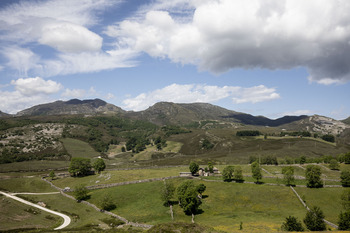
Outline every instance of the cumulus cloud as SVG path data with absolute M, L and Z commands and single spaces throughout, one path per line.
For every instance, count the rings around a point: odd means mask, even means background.
M 33 78 L 28 78 L 24 79 L 22 78 L 16 80 L 12 80 L 10 84 L 5 85 L 0 88 L 15 88 L 11 91 L 4 91 L 0 89 L 0 110 L 4 112 L 13 114 L 19 111 L 37 104 L 41 104 L 45 102 L 49 102 L 53 100 L 51 96 L 61 91 L 63 87 L 61 84 L 51 80 L 45 80 L 40 77 Z
M 148 93 L 142 93 L 135 97 L 126 99 L 123 102 L 125 109 L 138 111 L 143 110 L 156 103 L 162 101 L 181 103 L 204 102 L 210 103 L 227 98 L 232 98 L 233 102 L 238 104 L 241 103 L 256 103 L 276 99 L 280 97 L 274 88 L 268 88 L 262 85 L 250 88 L 246 88 L 235 86 L 226 86 L 222 87 L 205 85 L 193 84 L 182 85 L 178 84 L 173 84 L 160 89 L 158 89 Z
M 176 1 L 158 1 L 153 5 L 148 5 L 141 10 L 144 16 L 122 21 L 106 30 L 106 34 L 116 37 L 120 46 L 131 48 L 138 52 L 145 52 L 154 57 L 168 58 L 174 62 L 197 65 L 200 70 L 206 70 L 216 73 L 225 72 L 234 68 L 243 68 L 288 69 L 302 66 L 307 68 L 310 75 L 308 80 L 323 84 L 342 83 L 350 80 L 350 13 L 350 3 L 346 0 L 333 1 L 329 0 L 262 0 L 235 0 L 191 1 L 193 4 L 185 4 L 184 1 L 178 0 Z M 192 17 L 187 17 L 186 21 L 179 19 L 175 9 L 182 8 L 193 10 L 186 13 Z
M 25 79 L 21 78 L 16 80 L 12 80 L 10 84 L 14 85 L 16 90 L 23 95 L 28 96 L 34 95 L 43 94 L 47 95 L 56 93 L 60 91 L 63 87 L 61 84 L 51 80 L 47 80 L 47 81 L 39 77 L 34 77 L 36 78 L 27 78 Z
M 7 67 L 18 71 L 20 76 L 25 76 L 25 77 L 37 75 L 48 77 L 53 75 L 92 72 L 108 69 L 114 69 L 120 67 L 127 67 L 132 66 L 129 61 L 135 54 L 133 51 L 122 49 L 107 51 L 102 50 L 103 42 L 103 38 L 89 28 L 99 23 L 98 13 L 113 5 L 117 5 L 123 1 L 101 0 L 83 0 L 79 1 L 61 0 L 53 0 L 51 1 L 22 2 L 12 4 L 0 10 L 0 41 L 6 46 L 0 51 L 3 56 L 8 60 Z M 42 53 L 42 48 L 37 49 L 39 44 L 53 48 L 56 52 L 45 52 L 45 59 L 38 55 Z

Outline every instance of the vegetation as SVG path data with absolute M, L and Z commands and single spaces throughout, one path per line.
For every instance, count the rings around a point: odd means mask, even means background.
M 282 169 L 282 173 L 284 176 L 284 181 L 287 186 L 294 185 L 295 185 L 294 171 L 294 167 L 290 166 L 286 167 L 283 167 Z
M 236 166 L 234 172 L 234 180 L 237 182 L 243 182 L 244 180 L 241 166 Z
M 238 137 L 245 136 L 258 136 L 262 134 L 258 131 L 256 130 L 245 130 L 243 131 L 237 131 L 236 136 L 240 136 Z
M 329 163 L 329 168 L 332 170 L 339 170 L 340 166 L 337 160 L 335 159 L 331 159 Z
M 260 182 L 258 181 L 262 179 L 261 168 L 258 162 L 256 161 L 251 164 L 252 176 L 256 181 L 256 183 L 258 183 Z
M 174 194 L 176 189 L 173 183 L 168 181 L 169 182 L 164 181 L 164 185 L 161 191 L 161 200 L 163 201 L 163 205 L 168 206 L 170 206 L 171 200 L 174 196 Z
M 306 171 L 305 176 L 307 180 L 307 187 L 312 188 L 319 188 L 323 187 L 323 184 L 321 178 L 321 169 L 319 166 L 313 165 L 309 165 L 306 167 Z
M 293 216 L 289 216 L 289 218 L 288 216 L 283 224 L 282 223 L 281 229 L 284 231 L 296 231 L 300 232 L 304 231 L 304 229 L 300 220 L 299 222 L 297 218 Z
M 71 159 L 71 162 L 68 170 L 71 175 L 74 176 L 85 176 L 90 174 L 91 168 L 91 164 L 90 159 L 84 158 L 80 158 L 76 157 Z
M 74 189 L 74 196 L 78 201 L 85 200 L 89 198 L 88 191 L 88 190 L 85 186 L 81 184 L 81 185 L 76 186 Z
M 233 176 L 234 168 L 233 166 L 226 166 L 223 171 L 222 173 L 222 177 L 224 181 L 229 182 L 231 181 Z
M 350 171 L 342 171 L 340 177 L 341 179 L 341 183 L 343 187 L 350 187 Z
M 199 168 L 199 165 L 195 162 L 192 161 L 189 166 L 189 169 L 192 174 L 193 175 L 194 175 L 198 172 Z
M 331 143 L 335 142 L 335 138 L 334 135 L 326 134 L 328 135 L 323 135 L 321 138 L 326 141 L 331 142 L 333 142 Z
M 93 167 L 95 171 L 100 174 L 102 170 L 103 171 L 106 167 L 106 165 L 103 159 L 102 158 L 99 158 L 93 163 Z
M 198 198 L 197 193 L 198 195 L 198 190 L 193 181 L 184 181 L 184 182 L 180 184 L 176 190 L 177 194 L 177 197 L 181 207 L 186 214 L 188 215 L 192 215 L 192 222 L 194 222 L 194 215 L 198 213 L 199 207 L 202 203 L 200 199 Z
M 111 195 L 108 194 L 108 193 L 104 195 L 100 202 L 101 209 L 108 211 L 110 211 L 116 208 L 116 206 L 111 196 Z
M 322 231 L 326 230 L 326 225 L 323 219 L 325 217 L 322 211 L 319 207 L 315 206 L 313 207 L 312 207 L 310 211 L 308 211 L 305 218 L 304 217 L 304 222 L 308 230 L 309 229 L 311 231 Z

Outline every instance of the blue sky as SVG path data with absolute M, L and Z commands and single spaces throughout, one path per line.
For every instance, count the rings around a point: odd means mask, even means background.
M 160 101 L 166 101 L 180 103 L 207 102 L 232 110 L 275 118 L 285 115 L 318 114 L 342 120 L 350 116 L 350 17 L 350 1 L 316 0 L 250 0 L 150 0 L 146 1 L 130 0 L 92 0 L 12 1 L 1 0 L 0 5 L 0 111 L 14 113 L 34 105 L 58 100 L 99 98 L 128 110 L 141 111 Z

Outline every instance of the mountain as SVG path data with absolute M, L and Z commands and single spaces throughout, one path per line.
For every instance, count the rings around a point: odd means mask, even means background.
M 198 103 L 182 104 L 167 102 L 159 102 L 143 111 L 128 113 L 129 116 L 137 118 L 137 119 L 146 120 L 159 125 L 172 124 L 182 124 L 182 125 L 205 120 L 211 120 L 223 122 L 231 122 L 245 124 L 249 125 L 268 126 L 274 127 L 300 120 L 309 117 L 307 116 L 287 116 L 274 120 L 261 116 L 255 116 L 226 109 L 221 107 L 206 103 Z
M 350 117 L 347 118 L 341 121 L 344 123 L 350 125 Z
M 43 104 L 32 107 L 24 110 L 17 113 L 16 116 L 28 116 L 51 115 L 73 115 L 80 114 L 91 115 L 99 113 L 124 113 L 125 111 L 120 108 L 116 106 L 99 99 L 87 100 L 83 100 L 73 99 L 68 101 L 58 101 L 51 103 Z
M 182 125 L 189 124 L 193 122 L 197 122 L 203 120 L 222 120 L 222 116 L 226 116 L 235 112 L 213 105 L 205 103 L 180 104 L 168 102 L 160 102 L 155 104 L 147 109 L 143 111 L 137 112 L 128 112 L 127 116 L 141 120 L 145 120 L 153 123 L 159 125 L 174 124 L 178 124 Z
M 1 111 L 0 112 L 0 118 L 5 117 L 10 117 L 13 115 L 5 113 Z

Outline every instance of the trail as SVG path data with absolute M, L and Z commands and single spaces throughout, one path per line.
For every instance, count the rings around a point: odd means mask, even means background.
M 14 195 L 0 191 L 0 195 L 1 194 L 5 196 L 13 199 L 23 203 L 34 207 L 50 213 L 56 215 L 57 215 L 63 218 L 64 220 L 63 224 L 60 226 L 54 229 L 54 230 L 58 230 L 62 229 L 66 227 L 70 224 L 71 220 L 70 217 L 64 214 L 54 211 L 38 205 L 25 200 Z M 21 193 L 24 194 L 26 193 Z M 19 194 L 18 192 L 17 194 Z

